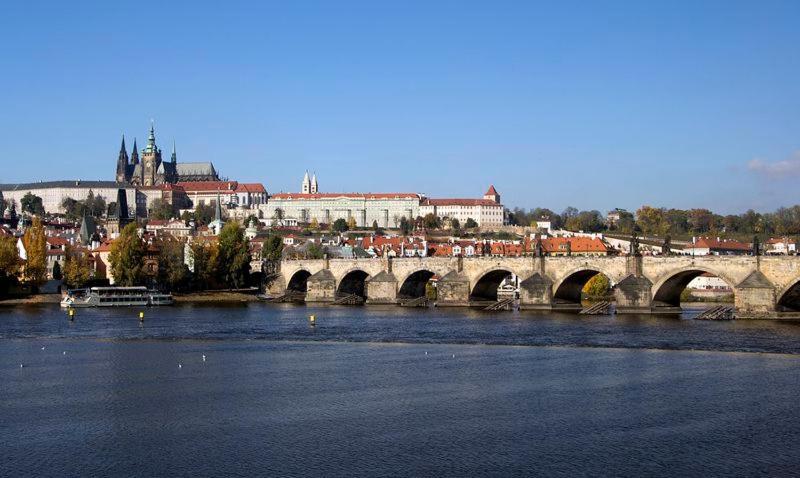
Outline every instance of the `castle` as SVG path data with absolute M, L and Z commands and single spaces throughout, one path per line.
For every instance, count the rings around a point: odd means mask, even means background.
M 183 182 L 208 181 L 220 181 L 219 176 L 211 162 L 178 163 L 174 142 L 170 161 L 163 161 L 161 149 L 156 146 L 153 123 L 151 123 L 147 144 L 145 148 L 141 150 L 141 160 L 135 138 L 130 158 L 129 158 L 123 136 L 116 169 L 116 182 L 136 186 L 153 186 Z

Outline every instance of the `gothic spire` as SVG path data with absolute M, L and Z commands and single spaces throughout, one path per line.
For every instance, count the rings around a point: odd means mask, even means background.
M 157 148 L 155 142 L 154 127 L 154 123 L 151 119 L 151 126 L 149 132 L 147 144 L 145 148 L 145 152 L 152 153 L 157 152 Z
M 139 163 L 139 159 L 136 138 L 134 138 L 133 148 L 131 156 L 131 164 L 135 164 L 134 165 Z
M 127 180 L 126 174 L 127 176 L 128 156 L 124 138 L 123 134 L 122 140 L 121 147 L 118 158 L 116 169 L 116 181 L 121 183 Z
M 172 163 L 176 163 L 177 161 L 176 151 L 175 140 L 173 140 L 173 146 L 171 156 L 171 161 Z

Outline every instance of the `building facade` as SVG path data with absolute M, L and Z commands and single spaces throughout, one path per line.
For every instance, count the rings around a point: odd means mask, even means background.
M 479 227 L 486 228 L 499 227 L 504 224 L 504 208 L 500 201 L 500 196 L 492 184 L 484 195 L 482 199 L 424 199 L 420 206 L 420 215 L 434 214 L 441 219 L 457 219 L 463 228 L 469 218 L 474 220 Z
M 78 181 L 53 181 L 33 183 L 7 184 L 0 184 L 0 189 L 6 201 L 15 200 L 17 207 L 17 212 L 21 211 L 21 199 L 28 193 L 41 197 L 44 209 L 49 213 L 64 213 L 63 201 L 68 198 L 79 200 L 85 200 L 90 192 L 96 197 L 101 197 L 109 204 L 116 200 L 119 188 L 125 191 L 129 205 L 136 204 L 137 189 L 129 185 L 120 184 L 113 181 Z M 131 214 L 136 213 L 132 209 Z

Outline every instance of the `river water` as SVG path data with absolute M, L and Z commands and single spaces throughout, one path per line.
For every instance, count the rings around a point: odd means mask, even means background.
M 56 306 L 0 308 L 0 476 L 599 476 L 784 476 L 800 474 L 800 323 L 769 321 L 704 322 L 672 317 L 590 316 L 382 307 L 306 307 L 251 304 L 233 307 L 183 306 L 147 309 L 141 325 L 135 309 L 81 310 L 73 322 Z M 317 325 L 309 326 L 309 314 L 317 315 Z

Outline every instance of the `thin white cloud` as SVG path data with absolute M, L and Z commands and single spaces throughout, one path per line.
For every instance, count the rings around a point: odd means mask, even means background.
M 800 177 L 800 151 L 796 151 L 789 159 L 773 162 L 771 162 L 756 158 L 747 163 L 747 169 L 761 176 L 772 179 L 787 179 L 796 177 Z

